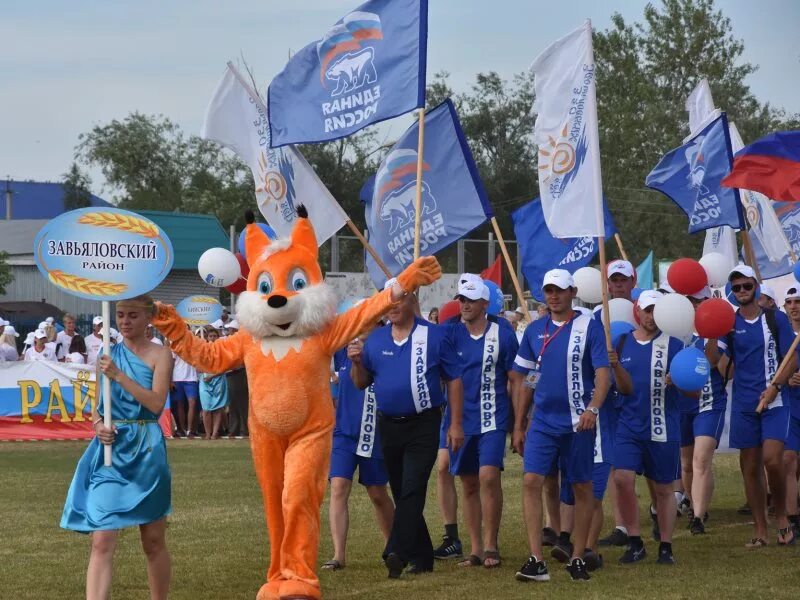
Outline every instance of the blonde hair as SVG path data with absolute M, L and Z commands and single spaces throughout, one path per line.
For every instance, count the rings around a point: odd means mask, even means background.
M 16 349 L 16 337 L 11 334 L 5 333 L 0 336 L 0 344 L 6 344 Z
M 117 306 L 122 304 L 129 305 L 137 305 L 144 309 L 150 316 L 155 316 L 156 310 L 154 299 L 148 294 L 143 294 L 131 298 L 117 301 Z
M 57 337 L 57 333 L 56 329 L 54 325 L 48 323 L 45 329 L 46 337 L 47 335 L 46 342 L 54 342 Z

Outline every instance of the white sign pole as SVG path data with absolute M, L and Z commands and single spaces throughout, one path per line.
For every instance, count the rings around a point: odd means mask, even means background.
M 111 413 L 112 411 L 110 379 L 104 375 L 102 377 L 102 389 L 104 420 L 104 425 L 107 429 L 112 427 L 112 418 Z M 103 323 L 102 327 L 103 345 L 103 355 L 110 357 L 110 301 L 102 301 L 102 315 Z M 112 466 L 112 449 L 111 445 L 104 445 L 104 465 L 108 467 Z

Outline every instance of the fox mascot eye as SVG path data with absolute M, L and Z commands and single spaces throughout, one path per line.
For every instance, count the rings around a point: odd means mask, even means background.
M 272 292 L 273 286 L 272 279 L 269 273 L 262 273 L 259 277 L 257 283 L 257 291 L 264 295 L 268 295 Z
M 298 268 L 293 271 L 290 276 L 289 287 L 293 290 L 298 292 L 304 289 L 308 286 L 308 278 L 306 274 L 303 270 Z

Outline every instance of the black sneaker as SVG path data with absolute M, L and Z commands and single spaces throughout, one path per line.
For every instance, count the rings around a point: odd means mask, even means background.
M 516 580 L 524 582 L 531 581 L 542 582 L 550 580 L 549 573 L 545 562 L 537 560 L 535 556 L 531 556 L 515 575 Z
M 544 527 L 542 530 L 542 546 L 555 546 L 558 542 L 559 536 L 556 531 L 549 527 Z
M 624 546 L 628 544 L 628 535 L 618 528 L 616 528 L 607 536 L 599 540 L 598 543 L 601 546 Z
M 558 541 L 553 547 L 551 553 L 551 557 L 562 563 L 568 563 L 571 559 L 573 551 L 573 545 L 570 541 L 565 543 Z
M 389 553 L 385 559 L 384 563 L 388 570 L 388 578 L 396 579 L 400 577 L 407 564 L 395 553 Z
M 640 561 L 646 559 L 646 550 L 644 546 L 637 549 L 635 549 L 631 546 L 629 546 L 619 560 L 619 564 L 632 564 Z
M 458 559 L 463 557 L 462 542 L 458 539 L 453 539 L 444 535 L 442 544 L 434 550 L 434 558 L 438 560 L 445 560 Z
M 659 549 L 659 554 L 657 560 L 657 564 L 668 565 L 675 565 L 676 563 L 674 556 L 670 547 L 663 547 Z
M 586 549 L 583 555 L 583 560 L 586 566 L 587 571 L 592 572 L 597 570 L 603 567 L 603 558 L 601 554 L 595 552 L 590 549 Z
M 652 509 L 652 505 L 648 512 L 650 513 L 651 520 L 653 521 L 652 532 L 653 541 L 660 542 L 660 531 L 658 521 L 657 514 L 653 514 Z
M 705 534 L 705 528 L 702 519 L 695 517 L 690 523 L 689 529 L 692 535 Z
M 591 578 L 587 570 L 586 564 L 584 562 L 581 558 L 575 558 L 567 565 L 566 569 L 573 581 L 587 581 Z
M 411 575 L 416 575 L 433 572 L 433 565 L 421 565 L 414 563 L 410 563 L 404 571 L 404 573 Z

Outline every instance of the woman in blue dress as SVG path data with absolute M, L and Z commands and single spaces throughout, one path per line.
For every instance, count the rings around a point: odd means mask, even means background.
M 61 528 L 91 534 L 91 550 L 86 579 L 86 596 L 88 600 L 105 600 L 110 594 L 113 558 L 119 530 L 128 527 L 139 526 L 143 551 L 146 556 L 151 600 L 167 598 L 170 580 L 170 560 L 165 541 L 166 518 L 171 512 L 171 476 L 167 460 L 165 441 L 157 419 L 164 407 L 170 384 L 173 360 L 170 351 L 149 341 L 145 334 L 155 309 L 151 296 L 141 296 L 118 302 L 116 306 L 116 321 L 124 341 L 111 347 L 110 356 L 100 356 L 97 365 L 99 390 L 101 374 L 111 380 L 112 412 L 112 428 L 104 427 L 101 400 L 93 413 L 94 438 L 80 460 L 69 490 L 61 520 Z M 104 445 L 112 445 L 112 467 L 103 466 Z
M 228 390 L 226 374 L 199 374 L 199 392 L 200 402 L 203 413 L 203 424 L 205 432 L 204 439 L 219 439 L 222 420 L 224 410 L 228 403 Z M 216 342 L 220 336 L 218 330 L 209 326 L 206 330 L 206 339 L 210 342 Z

